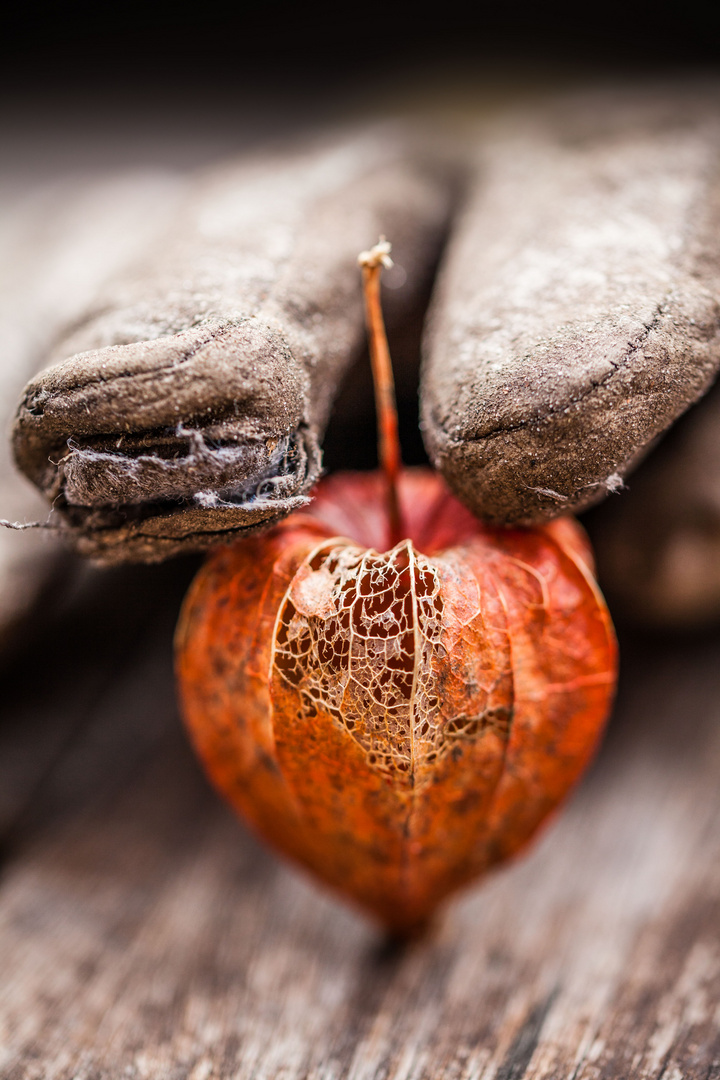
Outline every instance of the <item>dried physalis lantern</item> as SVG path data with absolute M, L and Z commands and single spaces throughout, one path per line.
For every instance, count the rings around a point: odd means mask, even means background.
M 184 713 L 195 746 L 216 787 L 264 838 L 397 933 L 415 932 L 447 895 L 522 848 L 577 780 L 595 750 L 616 682 L 616 645 L 610 617 L 592 574 L 590 552 L 582 529 L 569 517 L 532 529 L 488 529 L 450 495 L 439 476 L 428 469 L 401 470 L 391 368 L 380 308 L 379 277 L 390 247 L 383 243 L 361 257 L 379 421 L 382 472 L 333 475 L 319 485 L 313 505 L 266 532 L 215 552 L 200 570 L 185 601 L 177 636 L 177 669 Z

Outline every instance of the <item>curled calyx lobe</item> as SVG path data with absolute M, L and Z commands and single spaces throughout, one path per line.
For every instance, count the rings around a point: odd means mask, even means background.
M 520 849 L 566 794 L 591 757 L 607 713 L 615 682 L 615 642 L 607 611 L 594 583 L 582 534 L 567 518 L 533 531 L 489 529 L 472 518 L 428 472 L 405 472 L 400 490 L 409 537 L 384 554 L 366 542 L 383 517 L 380 477 L 334 477 L 325 484 L 310 514 L 294 515 L 262 539 L 218 552 L 199 574 L 186 602 L 178 634 L 178 670 L 185 715 L 196 746 L 215 784 L 264 837 L 395 930 L 404 931 L 424 921 L 446 895 Z

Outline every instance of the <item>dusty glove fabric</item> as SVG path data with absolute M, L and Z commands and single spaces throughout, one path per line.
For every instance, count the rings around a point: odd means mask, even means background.
M 181 551 L 196 550 L 266 525 L 303 504 L 321 469 L 320 441 L 339 382 L 365 340 L 356 255 L 384 232 L 392 235 L 394 252 L 407 275 L 407 287 L 396 292 L 388 317 L 401 317 L 426 287 L 440 251 L 455 191 L 455 170 L 417 151 L 405 133 L 391 124 L 339 135 L 296 149 L 267 152 L 213 169 L 198 178 L 163 240 L 150 248 L 132 272 L 122 275 L 51 353 L 51 365 L 27 385 L 15 426 L 14 445 L 18 466 L 45 494 L 72 533 L 78 550 L 101 561 L 158 560 Z
M 706 390 L 720 363 L 720 91 L 713 86 L 676 86 L 580 95 L 507 117 L 479 134 L 476 181 L 463 213 L 455 220 L 430 314 L 423 373 L 423 429 L 428 452 L 456 494 L 478 515 L 497 523 L 531 523 L 583 508 L 622 486 L 624 476 L 663 430 Z

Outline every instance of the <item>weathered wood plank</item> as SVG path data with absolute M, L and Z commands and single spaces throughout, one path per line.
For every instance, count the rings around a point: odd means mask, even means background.
M 210 793 L 185 744 L 176 714 L 170 660 L 170 630 L 188 568 L 179 568 L 153 590 L 146 570 L 106 579 L 101 609 L 116 622 L 102 638 L 90 590 L 65 615 L 47 677 L 30 684 L 21 664 L 9 675 L 4 697 L 14 707 L 0 734 L 0 777 L 5 785 L 7 746 L 32 731 L 39 758 L 54 735 L 47 718 L 77 690 L 86 716 L 60 751 L 15 823 L 0 888 L 0 1074 L 10 1080 L 93 1080 L 98 1077 L 284 1080 L 471 1080 L 657 1078 L 707 1080 L 720 1072 L 720 785 L 720 640 L 625 642 L 624 678 L 616 716 L 598 763 L 562 817 L 529 856 L 453 903 L 428 940 L 394 951 L 367 924 L 265 851 Z

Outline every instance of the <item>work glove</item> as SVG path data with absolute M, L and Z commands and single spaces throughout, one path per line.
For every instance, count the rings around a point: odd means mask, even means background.
M 363 350 L 364 328 L 356 255 L 385 233 L 392 242 L 396 278 L 384 292 L 390 335 L 414 320 L 434 280 L 425 333 L 420 391 L 422 432 L 429 457 L 452 489 L 478 516 L 496 524 L 529 524 L 588 507 L 623 487 L 624 479 L 678 416 L 707 391 L 720 363 L 718 342 L 720 274 L 718 89 L 709 85 L 572 95 L 466 125 L 453 134 L 396 123 L 338 132 L 214 168 L 191 182 L 165 229 L 52 347 L 48 366 L 25 389 L 13 430 L 18 466 L 43 491 L 78 550 L 100 561 L 154 560 L 216 544 L 268 525 L 305 503 L 322 469 L 322 438 L 343 379 Z

